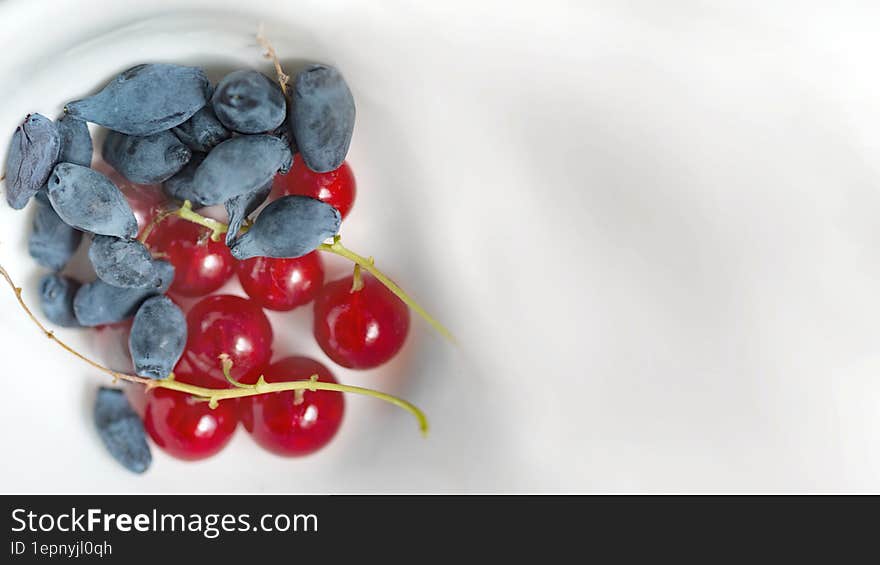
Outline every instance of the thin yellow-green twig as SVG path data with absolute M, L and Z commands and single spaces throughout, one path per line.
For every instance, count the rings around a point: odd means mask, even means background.
M 207 401 L 213 409 L 222 400 L 253 396 L 275 392 L 306 390 L 312 391 L 325 390 L 365 395 L 385 401 L 406 410 L 416 417 L 422 434 L 427 434 L 428 424 L 426 415 L 414 405 L 404 400 L 391 395 L 370 389 L 346 385 L 309 380 L 301 381 L 288 381 L 267 383 L 262 374 L 255 385 L 246 385 L 228 378 L 237 387 L 230 389 L 216 389 L 192 385 L 180 382 L 170 377 L 163 380 L 155 380 L 115 371 L 82 354 L 56 336 L 54 332 L 45 327 L 36 317 L 21 296 L 23 290 L 16 285 L 4 267 L 0 266 L 0 274 L 14 292 L 18 302 L 29 318 L 45 335 L 66 351 L 98 370 L 112 377 L 114 382 L 120 380 L 144 385 L 146 389 L 163 388 L 177 391 L 191 395 L 198 399 Z M 227 357 L 220 359 L 226 375 L 231 368 L 231 361 Z

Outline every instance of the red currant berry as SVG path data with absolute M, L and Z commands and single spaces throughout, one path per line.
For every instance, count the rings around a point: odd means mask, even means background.
M 139 233 L 143 233 L 144 230 L 163 209 L 167 201 L 166 197 L 160 185 L 131 185 L 129 182 L 129 188 L 120 187 L 130 206 L 138 223 Z
M 211 240 L 209 236 L 210 230 L 191 222 L 171 216 L 155 227 L 148 237 L 147 244 L 154 253 L 165 254 L 167 260 L 175 267 L 175 276 L 169 292 L 190 297 L 202 296 L 217 290 L 231 277 L 235 266 L 235 260 L 224 242 Z
M 208 388 L 230 388 L 233 386 L 225 380 L 221 383 L 213 376 L 204 372 L 196 370 L 187 358 L 187 353 L 188 349 L 185 349 L 183 355 L 174 368 L 174 378 L 178 381 L 197 386 Z
M 189 373 L 213 380 L 214 387 L 226 384 L 219 357 L 224 353 L 228 355 L 233 364 L 231 376 L 238 381 L 254 372 L 258 376 L 270 360 L 273 334 L 270 322 L 261 308 L 249 300 L 237 296 L 217 295 L 204 298 L 193 305 L 187 316 L 188 338 L 182 359 L 186 361 Z
M 314 309 L 314 334 L 320 346 L 333 361 L 344 367 L 356 369 L 367 369 L 376 367 L 390 360 L 403 346 L 409 327 L 409 311 L 406 305 L 381 283 L 365 273 L 363 277 L 363 289 L 352 291 L 352 276 L 327 284 L 316 299 Z
M 157 445 L 174 457 L 185 460 L 196 460 L 210 457 L 224 448 L 232 437 L 238 422 L 238 408 L 236 399 L 221 400 L 213 410 L 206 401 L 197 401 L 189 394 L 163 388 L 156 388 L 148 393 L 144 413 L 144 425 L 148 434 Z
M 282 456 L 300 456 L 312 453 L 329 443 L 339 429 L 344 412 L 344 398 L 342 393 L 320 390 L 312 392 L 305 390 L 265 394 L 242 399 L 240 411 L 242 423 L 258 444 L 267 450 Z M 337 382 L 330 371 L 317 361 L 303 357 L 288 357 L 270 365 L 266 370 L 266 382 L 281 382 L 307 380 L 316 373 L 319 381 L 333 383 Z
M 299 258 L 279 258 L 257 257 L 239 262 L 237 266 L 238 277 L 244 290 L 252 301 L 267 309 L 282 311 L 292 310 L 313 300 L 321 288 L 324 277 L 322 261 L 318 252 L 314 251 Z
M 318 199 L 325 202 L 338 210 L 344 220 L 353 206 L 356 194 L 356 182 L 350 166 L 345 162 L 336 170 L 325 173 L 317 173 L 312 171 L 307 167 L 300 154 L 296 154 L 290 172 L 285 175 L 276 175 L 274 182 L 274 189 L 278 196 L 291 195 L 303 195 Z

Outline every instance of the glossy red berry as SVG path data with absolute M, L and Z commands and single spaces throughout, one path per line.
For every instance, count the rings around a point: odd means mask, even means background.
M 238 262 L 237 271 L 241 285 L 252 301 L 267 309 L 282 311 L 287 311 L 312 301 L 323 286 L 324 274 L 322 261 L 318 252 L 314 251 L 299 258 L 280 258 L 258 257 Z
M 338 392 L 317 390 L 319 391 L 290 391 L 260 395 L 242 399 L 240 411 L 242 423 L 257 443 L 267 450 L 282 456 L 300 456 L 312 453 L 329 443 L 339 429 L 344 412 L 344 395 Z M 270 365 L 265 374 L 267 383 L 307 380 L 316 373 L 319 381 L 337 383 L 329 370 L 317 361 L 303 357 L 288 357 Z
M 300 154 L 296 154 L 290 172 L 285 175 L 276 175 L 274 182 L 274 190 L 278 196 L 290 195 L 294 194 L 308 196 L 321 200 L 334 207 L 339 211 L 343 219 L 347 216 L 353 206 L 356 194 L 356 182 L 350 166 L 345 162 L 336 170 L 325 173 L 317 173 L 310 170 L 305 164 Z
M 234 379 L 239 380 L 254 372 L 257 377 L 270 360 L 273 334 L 270 322 L 261 308 L 249 300 L 237 296 L 218 295 L 204 298 L 192 306 L 187 316 L 188 339 L 182 358 L 189 374 L 197 375 L 201 379 L 211 379 L 214 387 L 228 384 L 223 374 L 219 358 L 221 354 L 227 354 L 233 363 L 231 374 Z
M 212 409 L 207 402 L 197 401 L 189 394 L 163 388 L 156 388 L 148 393 L 144 410 L 144 425 L 148 434 L 158 446 L 173 456 L 185 460 L 196 460 L 210 457 L 224 448 L 232 437 L 238 422 L 238 405 L 235 399 L 220 401 L 216 408 Z
M 409 311 L 406 305 L 377 280 L 365 274 L 363 278 L 364 288 L 352 292 L 352 276 L 327 284 L 316 299 L 314 309 L 314 334 L 320 346 L 333 361 L 344 367 L 358 369 L 367 369 L 379 366 L 392 358 L 403 346 L 409 327 Z
M 235 260 L 223 241 L 212 241 L 209 236 L 210 230 L 199 225 L 176 217 L 169 217 L 154 228 L 147 240 L 147 244 L 154 253 L 165 254 L 166 258 L 175 268 L 175 276 L 169 292 L 190 297 L 202 296 L 217 290 L 231 277 L 235 267 Z

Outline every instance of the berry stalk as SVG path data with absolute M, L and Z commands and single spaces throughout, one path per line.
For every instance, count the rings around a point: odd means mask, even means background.
M 452 343 L 456 343 L 455 338 L 449 330 L 425 311 L 422 307 L 406 294 L 402 289 L 375 266 L 372 258 L 366 258 L 344 247 L 340 241 L 340 236 L 336 235 L 332 244 L 322 243 L 317 249 L 321 251 L 332 253 L 350 260 L 362 269 L 370 273 L 402 301 L 415 311 L 437 331 Z
M 371 274 L 407 305 L 416 312 L 438 332 L 452 343 L 457 343 L 452 333 L 431 315 L 396 284 L 376 267 L 372 258 L 363 257 L 342 245 L 339 235 L 333 237 L 333 243 L 323 243 L 318 246 L 318 250 L 343 257 L 354 263 Z M 183 219 L 203 226 L 211 230 L 211 238 L 216 242 L 228 229 L 227 224 L 204 216 L 194 211 L 189 201 L 184 201 L 183 205 L 178 209 L 163 216 L 162 220 L 169 215 L 176 215 Z
M 414 405 L 404 400 L 388 394 L 365 388 L 310 380 L 267 383 L 262 374 L 255 385 L 246 385 L 228 378 L 237 387 L 233 389 L 216 389 L 186 384 L 176 381 L 172 376 L 163 380 L 155 380 L 115 371 L 82 354 L 56 336 L 54 332 L 42 324 L 35 316 L 22 297 L 22 287 L 17 287 L 6 269 L 0 266 L 0 274 L 14 292 L 18 303 L 33 323 L 49 338 L 66 351 L 98 370 L 112 377 L 114 382 L 120 380 L 144 385 L 148 391 L 155 388 L 165 388 L 189 394 L 200 400 L 207 401 L 211 408 L 215 408 L 219 401 L 278 392 L 304 390 L 327 390 L 365 395 L 385 401 L 408 411 L 417 418 L 421 432 L 427 435 L 428 427 L 427 419 L 423 412 Z M 231 362 L 227 359 L 221 359 L 226 375 L 231 368 Z

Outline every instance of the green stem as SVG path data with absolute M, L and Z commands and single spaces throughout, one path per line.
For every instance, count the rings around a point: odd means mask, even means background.
M 425 414 L 411 403 L 388 394 L 364 388 L 325 382 L 301 381 L 267 383 L 262 374 L 255 385 L 247 385 L 232 379 L 230 372 L 232 363 L 228 356 L 221 356 L 221 363 L 227 378 L 236 388 L 232 389 L 215 389 L 191 385 L 177 381 L 172 375 L 163 380 L 156 380 L 114 371 L 81 353 L 63 341 L 39 321 L 22 298 L 22 289 L 16 285 L 6 270 L 0 265 L 0 275 L 14 292 L 18 303 L 32 322 L 41 330 L 44 335 L 62 348 L 94 368 L 112 377 L 115 382 L 120 380 L 143 385 L 149 390 L 156 388 L 164 388 L 189 394 L 200 400 L 207 401 L 212 408 L 216 408 L 219 401 L 234 398 L 239 398 L 275 392 L 306 390 L 327 390 L 365 395 L 388 402 L 406 410 L 416 417 L 423 435 L 427 433 L 428 423 Z
M 228 231 L 228 226 L 224 223 L 204 216 L 192 210 L 192 205 L 189 200 L 185 200 L 180 208 L 173 213 L 185 220 L 201 225 L 211 230 L 211 239 L 214 241 L 219 241 L 222 235 Z
M 359 264 L 355 264 L 353 271 L 353 277 L 352 286 L 350 292 L 353 293 L 357 292 L 363 289 L 364 285 L 362 276 L 361 267 Z
M 269 383 L 261 376 L 256 384 L 228 389 L 215 389 L 196 386 L 173 380 L 150 381 L 146 385 L 148 390 L 155 388 L 164 388 L 189 394 L 201 399 L 207 400 L 212 408 L 216 407 L 219 401 L 277 392 L 304 390 L 312 391 L 324 390 L 365 395 L 386 401 L 409 412 L 417 418 L 421 432 L 426 435 L 429 428 L 427 419 L 422 411 L 412 404 L 400 398 L 381 392 L 365 388 L 347 385 L 310 380 Z
M 351 261 L 371 274 L 401 300 L 417 313 L 437 331 L 452 343 L 457 343 L 451 332 L 431 315 L 380 270 L 375 267 L 373 259 L 362 256 L 350 250 L 342 245 L 338 235 L 333 237 L 333 243 L 329 244 L 325 243 L 320 244 L 317 249 L 321 251 L 335 254 Z M 228 231 L 228 226 L 222 222 L 205 217 L 192 210 L 192 204 L 188 201 L 184 201 L 182 207 L 173 213 L 188 221 L 204 226 L 212 231 L 211 238 L 215 241 L 219 241 L 221 235 Z
M 453 343 L 457 342 L 448 329 L 430 315 L 417 303 L 411 298 L 397 285 L 376 267 L 371 259 L 362 256 L 348 249 L 341 244 L 339 236 L 335 236 L 332 244 L 321 243 L 317 249 L 326 252 L 336 254 L 353 262 L 372 275 L 389 289 L 393 293 L 424 319 L 441 334 Z

